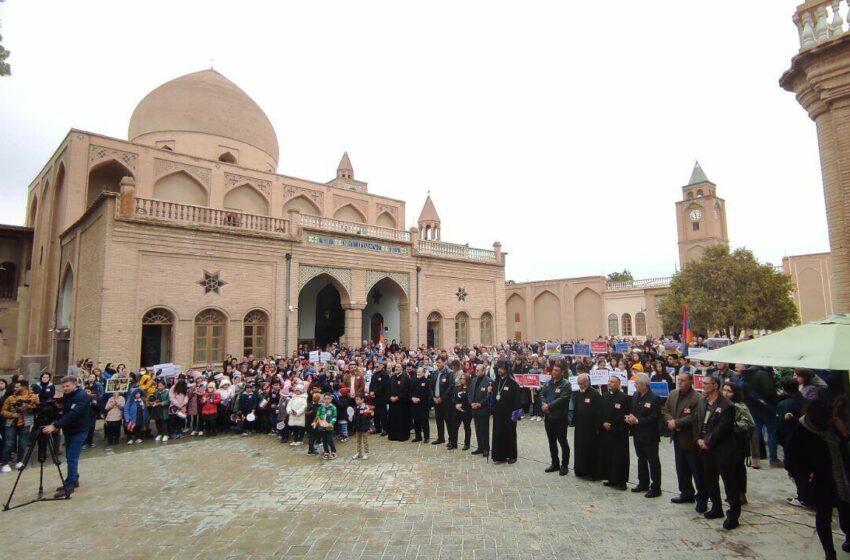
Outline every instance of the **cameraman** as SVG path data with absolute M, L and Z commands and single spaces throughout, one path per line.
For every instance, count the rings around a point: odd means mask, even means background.
M 58 498 L 69 497 L 79 485 L 79 474 L 78 469 L 81 452 L 90 428 L 94 422 L 90 398 L 82 388 L 78 386 L 76 377 L 67 376 L 62 379 L 63 401 L 63 413 L 59 419 L 43 428 L 44 433 L 51 434 L 60 429 L 64 431 L 65 436 L 68 470 L 64 488 L 58 489 L 54 497 Z
M 52 376 L 50 372 L 44 371 L 39 378 L 39 383 L 33 385 L 31 389 L 38 397 L 39 401 L 39 405 L 36 411 L 36 425 L 40 427 L 54 422 L 58 418 L 59 410 L 55 401 L 56 393 L 56 388 L 52 381 Z M 52 434 L 53 440 L 53 445 L 57 455 L 61 453 L 61 441 L 59 432 L 56 432 Z M 42 448 L 39 449 L 41 454 Z
M 0 413 L 7 422 L 5 430 L 5 443 L 2 455 L 0 472 L 6 473 L 11 472 L 11 453 L 17 441 L 16 469 L 21 469 L 23 465 L 23 460 L 28 441 L 29 432 L 33 424 L 34 417 L 33 412 L 38 406 L 39 401 L 38 396 L 30 392 L 26 381 L 19 379 L 13 383 L 13 393 L 4 400 Z

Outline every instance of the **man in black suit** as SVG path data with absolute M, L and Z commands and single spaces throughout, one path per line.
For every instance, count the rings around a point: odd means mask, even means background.
M 716 519 L 724 516 L 721 502 L 718 476 L 723 479 L 724 486 L 729 507 L 723 525 L 724 529 L 731 530 L 738 526 L 741 509 L 740 497 L 741 487 L 736 468 L 736 462 L 741 460 L 734 437 L 735 410 L 734 405 L 720 394 L 720 380 L 718 376 L 703 376 L 703 395 L 697 407 L 697 414 L 694 430 L 704 463 L 704 483 L 707 496 L 711 503 L 711 507 L 704 515 L 706 519 Z
M 390 382 L 388 374 L 385 372 L 383 364 L 377 363 L 369 385 L 369 392 L 374 404 L 374 419 L 375 429 L 372 433 L 380 433 L 381 436 L 386 436 L 389 425 L 387 410 L 390 394 Z
M 649 377 L 644 373 L 638 373 L 635 378 L 636 391 L 632 398 L 631 414 L 626 415 L 625 420 L 631 427 L 638 464 L 638 485 L 632 488 L 632 492 L 645 492 L 645 497 L 652 498 L 661 496 L 661 468 L 659 456 L 661 401 L 649 388 Z
M 540 391 L 541 407 L 544 417 L 544 423 L 548 441 L 551 459 L 551 465 L 544 470 L 548 473 L 558 471 L 561 476 L 567 475 L 570 456 L 570 447 L 567 439 L 568 425 L 568 414 L 571 397 L 571 383 L 565 379 L 561 365 L 557 363 L 551 367 L 551 379 L 543 385 Z M 559 459 L 558 448 L 560 444 L 562 459 Z
M 490 405 L 489 398 L 492 391 L 492 379 L 486 375 L 485 367 L 479 363 L 475 370 L 475 377 L 472 382 L 468 397 L 471 407 L 477 442 L 477 447 L 471 454 L 479 454 L 488 457 L 490 450 Z
M 436 360 L 436 371 L 432 373 L 430 387 L 435 413 L 435 419 L 437 430 L 437 438 L 431 445 L 445 444 L 445 429 L 448 429 L 449 436 L 448 449 L 453 449 L 457 448 L 457 442 L 452 440 L 452 434 L 456 433 L 451 426 L 454 415 L 454 407 L 451 399 L 454 389 L 454 376 L 447 366 L 443 357 L 438 356 Z

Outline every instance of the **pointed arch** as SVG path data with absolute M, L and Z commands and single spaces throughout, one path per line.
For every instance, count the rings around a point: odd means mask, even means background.
M 179 170 L 159 178 L 154 185 L 154 197 L 155 199 L 197 206 L 208 206 L 208 194 L 207 190 L 199 180 L 191 174 L 183 170 Z
M 237 159 L 230 151 L 226 151 L 220 155 L 218 159 L 221 162 L 233 164 L 237 164 Z
M 515 340 L 523 340 L 527 334 L 525 322 L 526 310 L 526 301 L 519 293 L 513 293 L 507 300 L 506 309 L 509 335 Z M 513 330 L 509 329 L 513 325 Z
M 298 194 L 286 202 L 283 207 L 283 216 L 287 218 L 289 210 L 294 209 L 299 210 L 301 214 L 317 216 L 322 216 L 322 211 L 318 205 L 318 204 L 305 195 L 303 194 Z
M 363 212 L 353 205 L 349 203 L 350 204 L 345 204 L 336 210 L 334 214 L 334 219 L 336 220 L 359 223 L 366 223 L 367 219 Z
M 74 273 L 70 263 L 66 265 L 62 278 L 57 305 L 56 318 L 55 324 L 56 328 L 70 328 L 72 317 L 74 297 Z
M 251 214 L 269 216 L 269 206 L 267 198 L 252 184 L 246 182 L 228 191 L 224 199 L 224 207 L 228 210 L 234 210 Z
M 116 159 L 112 158 L 100 162 L 93 166 L 89 169 L 87 188 L 86 207 L 90 206 L 95 202 L 102 192 L 111 192 L 118 193 L 120 190 L 120 182 L 123 177 L 128 176 L 134 177 L 133 173 L 122 163 Z
M 540 340 L 550 340 L 557 341 L 561 339 L 562 327 L 561 299 L 554 293 L 546 288 L 535 296 L 533 304 L 534 312 L 534 329 L 533 336 Z
M 397 223 L 395 219 L 388 211 L 384 210 L 377 215 L 376 222 L 376 226 L 392 229 L 397 229 Z
M 38 194 L 34 192 L 30 204 L 30 208 L 28 226 L 32 228 L 36 227 L 37 218 L 38 202 Z
M 600 335 L 604 326 L 604 308 L 601 295 L 590 287 L 584 287 L 576 296 L 574 300 L 575 330 L 576 337 L 580 339 L 589 340 L 594 339 Z

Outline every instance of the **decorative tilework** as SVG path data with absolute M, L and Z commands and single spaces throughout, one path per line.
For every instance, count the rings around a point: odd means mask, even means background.
M 389 278 L 398 284 L 406 295 L 409 295 L 409 275 L 408 273 L 367 270 L 366 273 L 366 278 L 365 293 L 368 294 L 372 287 L 384 278 Z
M 350 269 L 308 265 L 303 264 L 299 266 L 299 291 L 312 279 L 322 274 L 326 274 L 337 280 L 345 289 L 350 296 L 352 292 L 351 286 L 352 282 L 352 273 Z
M 90 148 L 89 162 L 90 166 L 105 160 L 114 159 L 124 164 L 127 168 L 135 173 L 137 169 L 138 156 L 134 153 L 114 149 L 100 146 L 92 145 Z
M 263 180 L 241 175 L 225 172 L 225 180 L 226 188 L 230 189 L 239 185 L 248 183 L 254 186 L 268 197 L 271 191 L 271 182 L 267 180 Z

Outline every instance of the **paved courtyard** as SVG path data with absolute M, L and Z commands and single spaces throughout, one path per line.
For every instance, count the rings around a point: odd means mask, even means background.
M 523 419 L 519 426 L 520 458 L 514 466 L 487 464 L 482 458 L 439 446 L 392 442 L 372 436 L 369 461 L 353 461 L 354 439 L 340 445 L 340 459 L 328 462 L 306 455 L 305 445 L 295 450 L 269 436 L 198 438 L 85 451 L 81 465 L 83 488 L 69 501 L 40 503 L 0 514 L 3 559 L 265 558 L 344 559 L 412 558 L 487 559 L 530 558 L 620 559 L 823 558 L 813 530 L 813 514 L 782 503 L 792 488 L 782 469 L 749 470 L 749 505 L 745 506 L 739 530 L 723 532 L 718 521 L 706 521 L 689 507 L 668 503 L 676 488 L 670 445 L 663 444 L 664 496 L 654 500 L 576 479 L 542 472 L 549 462 L 543 424 Z M 15 502 L 34 497 L 38 470 L 26 471 Z M 0 495 L 4 503 L 15 477 L 10 474 L 0 476 Z M 58 485 L 55 472 L 46 471 L 50 489 Z

